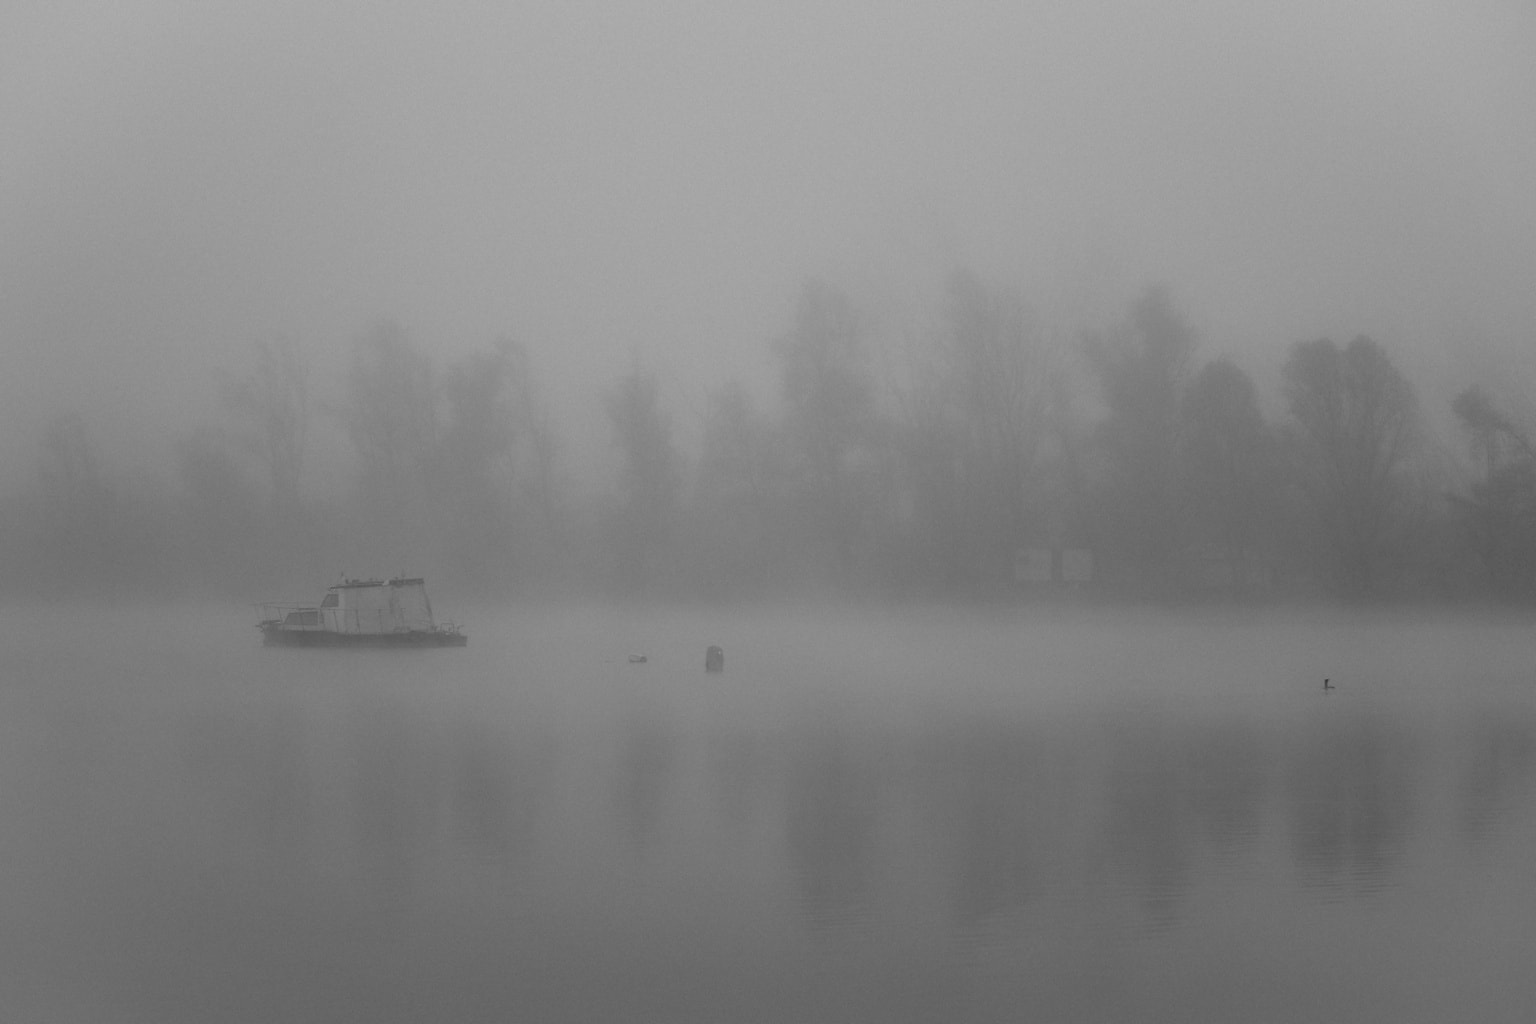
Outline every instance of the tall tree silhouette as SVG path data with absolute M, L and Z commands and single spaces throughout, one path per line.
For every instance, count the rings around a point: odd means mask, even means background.
M 1019 298 L 989 286 L 968 270 L 951 276 L 942 329 L 935 343 L 936 366 L 921 375 L 905 399 L 906 416 L 899 437 L 925 543 L 946 576 L 956 583 L 999 585 L 1011 580 L 1014 550 L 1025 541 L 1032 519 L 1031 490 L 1043 440 L 1050 373 L 1040 334 L 1025 304 Z
M 1453 411 L 1469 439 L 1480 473 L 1465 495 L 1452 496 L 1495 591 L 1505 596 L 1536 594 L 1536 447 L 1528 433 L 1497 408 L 1489 394 L 1474 385 L 1460 393 L 1453 402 Z
M 164 490 L 149 481 L 110 473 L 83 418 L 71 412 L 54 418 L 44 431 L 35 465 L 35 488 L 21 504 L 26 525 L 18 531 L 27 549 L 21 558 L 23 573 L 38 592 L 53 594 L 78 593 L 108 588 L 120 591 L 149 590 L 164 583 L 168 566 L 164 546 L 169 540 L 163 517 L 152 504 Z
M 1126 324 L 1107 337 L 1090 337 L 1085 344 L 1089 363 L 1098 381 L 1106 410 L 1097 438 L 1107 471 L 1099 504 L 1100 535 L 1112 556 L 1142 588 L 1156 591 L 1171 583 L 1174 556 L 1181 539 L 1184 499 L 1181 462 L 1184 398 L 1197 338 L 1164 287 L 1153 286 L 1132 303 Z
M 510 511 L 514 447 L 518 438 L 512 398 L 513 349 L 505 342 L 488 352 L 472 352 L 446 368 L 442 376 L 442 416 L 431 475 L 434 522 L 441 528 L 442 555 L 458 577 L 476 579 L 481 586 L 495 585 L 511 573 L 513 530 Z
M 177 549 L 187 574 L 196 583 L 225 590 L 237 581 L 242 586 L 278 584 L 286 558 L 284 545 L 296 546 L 296 539 L 265 528 L 273 523 L 270 506 L 263 503 L 260 482 L 251 480 L 228 445 L 213 430 L 192 431 L 178 443 L 176 469 L 181 491 Z
M 1227 358 L 1207 362 L 1191 382 L 1186 399 L 1186 460 L 1192 518 L 1208 532 L 1223 552 L 1234 589 L 1242 590 L 1250 577 L 1250 566 L 1274 523 L 1275 483 L 1275 453 L 1272 435 L 1260 412 L 1256 390 L 1249 376 Z
M 660 406 L 656 377 L 636 360 L 607 396 L 607 411 L 615 446 L 620 453 L 619 488 L 620 501 L 613 529 L 620 586 L 633 593 L 654 585 L 661 573 L 676 514 L 682 473 L 673 439 L 671 419 Z
M 404 331 L 396 323 L 381 322 L 355 340 L 348 369 L 346 401 L 340 413 L 358 463 L 358 493 L 350 520 L 362 529 L 360 553 L 371 564 L 383 559 L 399 564 L 421 565 L 434 535 L 426 515 L 426 496 L 438 435 L 436 372 L 429 358 L 413 347 Z
M 709 395 L 704 423 L 702 446 L 693 495 L 694 530 L 691 544 L 697 556 L 700 580 L 711 593 L 725 595 L 765 585 L 773 574 L 783 528 L 785 495 L 782 447 L 769 419 L 758 410 L 749 391 L 738 381 L 732 381 Z
M 864 326 L 846 294 L 820 281 L 809 281 L 802 288 L 792 329 L 775 346 L 782 372 L 782 389 L 786 413 L 785 429 L 792 460 L 801 533 L 807 539 L 814 564 L 825 564 L 829 558 L 839 579 L 848 580 L 855 566 L 857 546 L 870 512 L 867 487 L 868 464 L 874 424 L 874 397 L 864 345 Z
M 1312 527 L 1323 570 L 1341 592 L 1355 597 L 1370 594 L 1384 583 L 1387 570 L 1398 563 L 1408 521 L 1410 489 L 1406 471 L 1418 437 L 1417 401 L 1410 385 L 1375 341 L 1360 335 L 1342 349 L 1328 338 L 1294 344 L 1284 367 L 1284 391 L 1292 422 L 1290 445 L 1301 486 L 1312 515 Z
M 256 453 L 267 480 L 269 504 L 277 516 L 292 516 L 301 506 L 301 486 L 308 444 L 310 408 L 309 369 L 302 347 L 290 337 L 260 339 L 252 345 L 253 367 L 243 376 L 224 385 L 222 393 L 227 406 L 235 415 L 244 445 Z

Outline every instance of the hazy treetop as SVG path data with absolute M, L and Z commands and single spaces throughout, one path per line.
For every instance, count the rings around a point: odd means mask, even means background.
M 788 329 L 800 280 L 823 276 L 890 321 L 917 314 L 959 265 L 1026 291 L 1049 324 L 1107 325 L 1144 282 L 1166 281 L 1212 352 L 1363 333 L 1407 346 L 1409 372 L 1476 374 L 1487 352 L 1529 350 L 1536 309 L 1536 7 L 1516 0 L 1093 3 L 713 3 L 531 4 L 83 2 L 12 0 L 0 15 L 0 427 L 37 423 L 61 405 L 81 406 L 89 422 L 154 428 L 171 408 L 179 425 L 217 399 L 210 372 L 255 338 L 283 333 L 343 358 L 345 341 L 380 317 L 397 319 L 423 347 L 459 352 L 507 332 L 524 341 L 574 419 L 601 425 L 601 394 L 637 350 L 701 410 L 705 388 L 735 374 L 768 385 L 771 340 Z M 8 430 L 0 466 L 37 434 Z

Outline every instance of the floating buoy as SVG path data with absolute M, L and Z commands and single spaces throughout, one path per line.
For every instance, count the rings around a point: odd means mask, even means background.
M 628 656 L 628 661 L 633 664 L 647 663 L 647 656 L 642 654 L 632 654 Z
M 1335 689 L 1335 688 L 1331 683 L 1329 678 L 1325 678 L 1323 685 L 1323 689 L 1327 691 Z
M 718 646 L 711 646 L 707 648 L 705 667 L 707 672 L 722 672 L 724 661 L 722 648 Z

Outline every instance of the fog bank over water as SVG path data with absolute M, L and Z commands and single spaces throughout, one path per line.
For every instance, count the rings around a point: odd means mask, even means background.
M 1536 537 L 1524 522 L 1536 391 L 1536 123 L 1536 13 L 1519 2 L 1298 4 L 1260 11 L 1195 0 L 1128 10 L 1117 4 L 635 4 L 605 8 L 139 2 L 11 3 L 0 20 L 0 463 L 0 571 L 19 592 L 265 595 L 353 574 L 422 573 L 461 592 L 498 597 L 572 593 L 715 600 L 795 594 L 997 596 L 1014 586 L 1014 567 L 1089 551 L 1103 592 L 1158 600 L 1216 589 L 1292 597 L 1525 599 L 1536 592 Z M 1332 408 L 1367 424 L 1350 434 L 1325 421 Z

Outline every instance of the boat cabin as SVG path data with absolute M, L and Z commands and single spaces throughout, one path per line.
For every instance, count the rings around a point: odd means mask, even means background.
M 262 604 L 263 618 L 258 624 L 266 644 L 306 646 L 464 646 L 468 639 L 454 623 L 436 624 L 422 578 L 387 579 L 347 579 L 328 588 L 320 605 L 298 605 Z
M 411 632 L 431 632 L 435 627 L 431 608 L 422 578 L 396 578 L 387 580 L 371 579 L 365 580 L 349 579 L 329 587 L 319 606 L 285 607 L 273 605 L 264 606 L 274 613 L 268 621 L 276 620 L 284 631 L 309 630 L 352 635 L 389 634 Z

